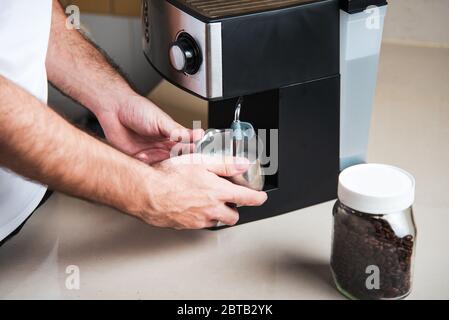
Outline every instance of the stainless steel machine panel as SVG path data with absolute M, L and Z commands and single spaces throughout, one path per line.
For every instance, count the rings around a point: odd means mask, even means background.
M 179 9 L 167 1 L 153 0 L 145 0 L 143 3 L 143 28 L 144 32 L 143 43 L 144 51 L 147 57 L 154 67 L 165 77 L 172 82 L 185 88 L 198 95 L 207 99 L 214 99 L 223 97 L 222 56 L 222 47 L 221 22 L 209 23 L 205 23 L 195 18 Z M 178 35 L 183 32 L 189 34 L 194 40 L 199 48 L 201 53 L 201 65 L 196 73 L 192 75 L 184 72 L 180 72 L 175 69 L 170 61 L 170 50 L 172 45 L 177 39 Z

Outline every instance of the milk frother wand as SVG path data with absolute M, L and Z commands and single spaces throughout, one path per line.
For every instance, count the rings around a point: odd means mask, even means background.
M 237 102 L 234 116 L 234 120 L 231 126 L 232 132 L 233 132 L 232 136 L 233 140 L 233 156 L 244 156 L 244 150 L 245 138 L 248 141 L 254 137 L 255 133 L 253 126 L 249 123 L 240 121 L 240 115 L 242 106 L 244 99 L 240 96 Z

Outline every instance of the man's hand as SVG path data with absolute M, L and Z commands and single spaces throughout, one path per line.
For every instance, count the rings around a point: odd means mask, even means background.
M 165 160 L 170 157 L 170 152 L 173 146 L 178 143 L 185 143 L 187 149 L 192 149 L 192 145 L 189 144 L 201 138 L 204 132 L 200 129 L 195 131 L 184 128 L 150 101 L 143 97 L 134 94 L 129 96 L 124 97 L 122 101 L 118 103 L 116 107 L 111 106 L 97 113 L 98 118 L 108 140 L 113 146 L 145 163 L 151 164 Z
M 179 229 L 202 229 L 216 226 L 218 222 L 231 226 L 236 224 L 239 219 L 237 210 L 229 206 L 229 204 L 245 206 L 260 206 L 267 200 L 267 193 L 259 192 L 236 185 L 221 177 L 231 177 L 245 172 L 250 164 L 242 159 L 238 159 L 204 156 L 196 154 L 172 158 L 154 166 L 155 171 L 142 177 L 142 190 L 146 196 L 137 216 L 151 225 Z
M 65 26 L 66 17 L 58 1 L 54 0 L 51 34 L 46 63 L 49 80 L 62 91 L 88 108 L 97 116 L 105 132 L 107 138 L 112 145 L 122 151 L 148 164 L 154 163 L 167 159 L 172 146 L 177 142 L 181 140 L 188 143 L 193 140 L 194 132 L 185 129 L 147 99 L 136 94 L 117 70 L 115 70 L 105 54 L 91 42 L 83 37 L 77 30 L 67 30 Z M 202 132 L 200 129 L 195 135 L 201 136 Z M 176 141 L 170 141 L 171 136 Z

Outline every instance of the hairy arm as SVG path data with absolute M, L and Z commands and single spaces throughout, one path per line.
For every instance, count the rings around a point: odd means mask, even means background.
M 80 33 L 76 30 L 70 30 L 66 28 L 66 16 L 61 6 L 57 0 L 53 0 L 53 5 L 52 24 L 46 63 L 48 78 L 54 85 L 64 93 L 76 100 L 88 108 L 98 116 L 105 112 L 113 110 L 115 105 L 119 104 L 130 96 L 137 96 L 125 80 L 114 68 L 103 53 L 97 48 Z
M 34 97 L 7 79 L 0 75 L 0 167 L 6 167 L 25 177 L 45 183 L 53 189 L 75 196 L 107 204 L 135 216 L 152 225 L 182 229 L 195 229 L 215 226 L 217 221 L 232 225 L 238 221 L 238 211 L 227 206 L 228 203 L 251 206 L 261 205 L 267 200 L 267 194 L 235 185 L 219 176 L 229 177 L 241 174 L 248 169 L 248 164 L 236 163 L 229 161 L 220 162 L 213 158 L 204 158 L 200 155 L 193 156 L 189 155 L 164 161 L 151 167 L 120 152 L 74 127 Z
M 58 1 L 54 0 L 53 5 L 52 25 L 46 64 L 49 80 L 62 91 L 88 108 L 96 115 L 102 127 L 109 142 L 118 149 L 146 163 L 151 164 L 166 160 L 169 156 L 174 143 L 181 140 L 188 143 L 199 138 L 203 134 L 202 130 L 192 131 L 183 127 L 161 110 L 152 102 L 134 92 L 122 76 L 115 69 L 105 54 L 76 30 L 68 30 L 65 25 L 66 17 Z
M 240 174 L 248 169 L 247 165 L 235 165 L 231 162 L 218 163 L 215 159 L 207 159 L 203 164 L 203 159 L 175 158 L 151 167 L 120 152 L 74 127 L 34 97 L 7 79 L 0 75 L 0 167 L 6 167 L 21 175 L 48 185 L 53 189 L 75 196 L 107 204 L 135 216 L 152 225 L 182 229 L 196 229 L 214 226 L 219 221 L 232 225 L 238 221 L 238 213 L 225 204 L 230 203 L 245 205 L 261 205 L 266 199 L 266 194 L 234 185 L 230 182 L 217 176 L 231 176 Z
M 138 200 L 129 202 L 129 191 L 138 194 L 138 190 L 128 190 L 138 186 L 142 172 L 148 172 L 152 169 L 118 151 L 72 126 L 53 111 L 31 95 L 0 75 L 0 166 L 8 168 L 28 178 L 42 182 L 53 189 L 62 191 L 68 194 L 114 206 L 129 213 L 137 213 Z
M 138 217 L 150 224 L 163 227 L 198 229 L 213 226 L 219 221 L 231 225 L 237 222 L 239 214 L 226 203 L 251 206 L 260 205 L 266 201 L 267 194 L 235 185 L 219 176 L 231 177 L 247 171 L 249 166 L 226 162 L 217 164 L 215 159 L 184 162 L 189 156 L 168 160 L 171 149 L 179 139 L 189 144 L 204 133 L 185 129 L 148 100 L 136 94 L 121 75 L 111 66 L 103 54 L 77 31 L 65 29 L 65 14 L 57 1 L 53 0 L 53 11 L 51 32 L 46 64 L 48 78 L 56 87 L 94 112 L 101 124 L 109 141 L 116 148 L 154 167 L 147 166 L 119 152 L 76 129 L 36 100 L 16 87 L 5 79 L 1 79 L 0 109 L 0 127 L 4 136 L 0 137 L 0 165 L 8 167 L 23 175 L 40 181 L 55 189 L 77 196 L 108 204 Z

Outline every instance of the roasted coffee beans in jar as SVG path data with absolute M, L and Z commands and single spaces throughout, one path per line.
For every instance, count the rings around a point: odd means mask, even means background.
M 414 201 L 415 187 L 415 181 L 412 175 L 398 168 L 390 166 L 377 164 L 364 164 L 351 167 L 343 171 L 339 177 L 338 198 L 333 210 L 333 218 L 334 222 L 332 246 L 331 267 L 335 283 L 339 291 L 351 299 L 401 299 L 410 294 L 412 286 L 413 266 L 416 241 L 416 227 L 414 222 L 412 205 Z

